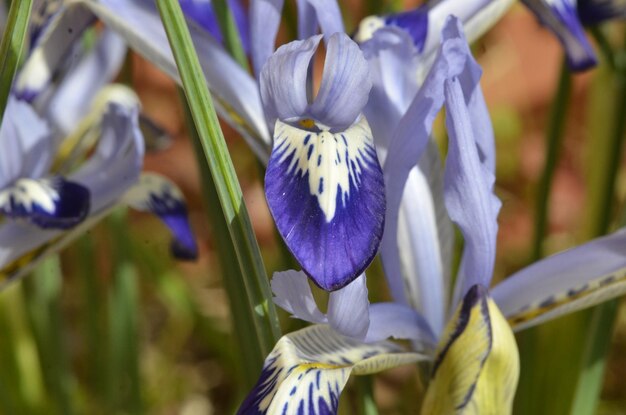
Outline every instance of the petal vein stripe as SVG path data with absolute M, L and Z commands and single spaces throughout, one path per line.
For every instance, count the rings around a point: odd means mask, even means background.
M 315 325 L 282 337 L 266 360 L 260 377 L 255 387 L 239 409 L 238 414 L 333 414 L 337 412 L 339 396 L 351 373 L 360 374 L 367 374 L 381 371 L 392 367 L 417 361 L 422 357 L 418 354 L 404 352 L 400 346 L 386 341 L 367 344 L 339 335 L 326 325 Z

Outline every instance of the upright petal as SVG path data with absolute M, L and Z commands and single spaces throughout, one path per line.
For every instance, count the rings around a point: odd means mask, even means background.
M 345 33 L 334 33 L 328 41 L 326 57 L 321 85 L 318 93 L 306 114 L 323 124 L 329 126 L 333 132 L 344 130 L 353 124 L 367 102 L 371 86 L 368 64 L 358 46 Z
M 37 178 L 41 177 L 49 170 L 54 149 L 48 124 L 40 118 L 29 104 L 18 100 L 10 94 L 0 128 L 0 189 L 5 188 L 20 177 Z
M 382 342 L 366 344 L 339 335 L 327 326 L 317 325 L 283 336 L 266 359 L 258 382 L 239 408 L 238 414 L 324 414 L 335 414 L 338 408 L 339 396 L 351 373 L 362 375 L 375 373 L 397 366 L 414 362 L 424 358 L 418 354 L 404 352 L 402 348 L 390 342 Z
M 278 121 L 276 127 L 274 147 L 266 173 L 265 190 L 269 206 L 279 231 L 303 269 L 317 285 L 326 290 L 333 291 L 345 286 L 361 274 L 375 256 L 383 230 L 385 203 L 381 168 L 378 163 L 370 130 L 365 119 L 361 118 L 358 123 L 341 133 L 300 129 Z
M 476 283 L 487 287 L 492 277 L 495 258 L 497 228 L 497 217 L 501 203 L 493 193 L 493 187 L 495 180 L 493 173 L 480 163 L 477 143 L 473 132 L 478 129 L 471 124 L 480 121 L 471 119 L 459 79 L 446 80 L 445 92 L 446 98 L 446 124 L 450 139 L 444 179 L 444 192 L 445 201 L 450 217 L 459 227 L 463 235 L 465 243 L 461 266 L 457 283 L 456 298 L 463 294 Z M 491 125 L 488 123 L 482 128 L 491 129 Z
M 294 41 L 280 47 L 268 60 L 260 76 L 260 86 L 261 96 L 268 124 L 273 128 L 277 119 L 285 121 L 294 121 L 304 115 L 308 105 L 307 88 L 307 79 L 309 66 L 320 42 L 322 36 L 315 36 L 302 41 Z
M 579 310 L 622 295 L 626 292 L 626 230 L 623 229 L 606 237 L 599 238 L 575 248 L 554 255 L 524 268 L 497 285 L 492 292 L 494 299 L 515 330 L 519 330 L 539 324 L 565 314 Z
M 196 260 L 198 255 L 198 249 L 194 234 L 189 223 L 188 212 L 184 197 L 179 188 L 170 180 L 160 175 L 153 173 L 143 173 L 140 177 L 139 182 L 128 191 L 124 197 L 124 202 L 135 209 L 153 213 L 159 217 L 171 231 L 173 238 L 171 245 L 171 252 L 175 258 L 183 260 Z
M 93 14 L 84 8 L 78 7 L 65 7 L 61 13 L 56 14 L 46 28 L 38 47 L 32 51 L 16 78 L 14 92 L 17 98 L 30 102 L 34 101 L 40 94 L 47 87 L 63 65 L 67 63 L 67 58 L 84 32 L 95 20 Z
M 251 56 L 255 74 L 258 79 L 266 62 L 275 50 L 275 41 L 278 31 L 280 23 L 284 0 L 251 0 L 250 7 L 250 26 Z
M 126 46 L 120 36 L 106 28 L 99 37 L 95 46 L 66 74 L 48 102 L 44 111 L 46 117 L 63 137 L 70 133 L 79 123 L 89 110 L 96 95 L 105 85 L 111 82 L 118 73 L 126 55 Z
M 446 331 L 440 343 L 433 369 L 432 379 L 428 387 L 422 410 L 422 414 L 510 414 L 519 375 L 519 360 L 517 346 L 511 329 L 484 287 L 478 285 L 472 287 L 467 293 L 447 326 Z
M 386 228 L 381 246 L 384 268 L 395 300 L 402 303 L 408 303 L 402 278 L 402 268 L 398 248 L 398 221 L 400 205 L 409 174 L 420 159 L 429 141 L 433 122 L 444 101 L 444 80 L 457 76 L 464 70 L 470 52 L 464 39 L 458 36 L 444 38 L 438 55 L 425 81 L 397 126 L 390 141 L 388 153 L 384 168 L 385 172 L 385 187 L 387 194 Z M 448 28 L 458 24 L 456 19 L 449 19 Z
M 581 71 L 597 65 L 597 59 L 592 47 L 587 39 L 577 14 L 576 7 L 576 0 L 523 0 L 524 4 L 536 15 L 540 22 L 554 33 L 562 44 L 567 55 L 568 64 L 572 70 Z
M 271 287 L 274 294 L 273 301 L 280 307 L 292 314 L 293 317 L 309 322 L 316 323 L 327 323 L 327 318 L 318 308 L 310 288 L 306 274 L 293 270 L 274 273 L 271 283 Z
M 316 19 L 320 26 L 326 40 L 335 33 L 344 33 L 345 31 L 339 6 L 337 0 L 306 0 L 315 11 Z
M 330 293 L 327 314 L 328 322 L 333 329 L 343 335 L 360 340 L 364 339 L 370 325 L 368 293 L 365 274 L 362 275 L 341 289 Z
M 417 52 L 408 34 L 397 28 L 384 28 L 376 32 L 375 36 L 361 45 L 364 56 L 368 62 L 373 86 L 364 112 L 372 129 L 377 147 L 380 160 L 384 162 L 383 152 L 386 153 L 393 130 L 390 126 L 395 126 L 406 111 L 418 90 L 416 73 L 418 65 L 418 59 Z

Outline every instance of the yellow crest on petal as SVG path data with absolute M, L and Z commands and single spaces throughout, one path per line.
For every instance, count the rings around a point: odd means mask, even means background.
M 519 375 L 519 357 L 514 335 L 508 323 L 489 296 L 486 288 L 476 285 L 470 289 L 447 326 L 439 346 L 434 364 L 432 381 L 429 385 L 422 410 L 423 415 L 458 414 L 502 415 L 511 413 L 513 401 Z

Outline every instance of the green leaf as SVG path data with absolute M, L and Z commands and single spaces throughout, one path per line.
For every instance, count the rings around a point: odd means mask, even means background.
M 19 62 L 25 40 L 28 23 L 32 7 L 32 0 L 14 0 L 11 3 L 6 26 L 0 42 L 0 124 L 2 119 L 12 84 Z
M 244 68 L 249 70 L 248 60 L 244 51 L 236 22 L 227 4 L 226 0 L 213 0 L 211 3 L 214 9 L 226 48 L 237 62 Z
M 259 249 L 243 199 L 242 194 L 215 111 L 187 26 L 178 1 L 174 0 L 156 0 L 181 78 L 185 94 L 203 150 L 205 161 L 214 182 L 221 208 L 235 252 L 240 272 L 234 276 L 229 274 L 228 278 L 242 277 L 242 281 L 238 281 L 239 289 L 244 293 L 248 310 L 253 313 L 254 331 L 248 334 L 250 347 L 256 347 L 264 355 L 268 354 L 280 336 L 279 324 Z M 258 373 L 262 365 L 262 361 L 257 361 L 254 368 L 247 369 Z

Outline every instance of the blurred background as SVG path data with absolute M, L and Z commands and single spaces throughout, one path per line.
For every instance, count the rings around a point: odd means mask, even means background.
M 197 263 L 177 263 L 168 255 L 169 235 L 157 218 L 120 209 L 56 257 L 48 258 L 33 274 L 0 293 L 0 414 L 232 414 L 247 391 L 241 387 L 241 371 L 229 313 L 228 300 L 221 281 L 229 276 L 220 268 L 219 243 L 204 208 L 198 171 L 178 89 L 167 76 L 131 52 L 127 60 L 132 84 L 142 100 L 144 111 L 170 133 L 174 140 L 169 148 L 146 155 L 144 170 L 163 173 L 179 185 L 188 200 L 190 219 L 201 250 Z M 545 132 L 564 54 L 554 37 L 540 26 L 527 9 L 517 5 L 472 48 L 484 71 L 481 84 L 491 113 L 497 140 L 497 192 L 502 200 L 495 282 L 531 262 L 536 190 L 545 159 Z M 574 77 L 563 148 L 557 167 L 550 203 L 547 252 L 555 252 L 579 243 L 593 236 L 593 168 L 611 109 L 611 78 L 604 65 Z M 222 124 L 269 275 L 293 266 L 277 235 L 264 198 L 261 167 L 243 140 L 228 125 Z M 418 413 L 420 388 L 416 368 L 407 367 L 390 371 L 374 377 L 374 394 L 381 414 Z M 603 386 L 600 414 L 626 414 L 626 308 L 621 305 Z M 370 11 L 357 0 L 340 2 L 350 20 L 346 22 L 349 31 Z M 387 297 L 378 261 L 369 274 L 371 301 Z M 342 401 L 342 413 L 359 413 L 362 408 L 353 393 L 363 385 L 352 379 Z M 618 178 L 618 200 L 624 201 L 626 182 L 623 169 Z M 281 311 L 284 332 L 300 326 Z M 624 26 L 615 26 L 609 34 L 621 39 Z M 439 119 L 436 134 L 444 137 L 443 119 Z M 420 3 L 404 1 L 405 8 Z M 616 203 L 616 211 L 622 212 L 621 204 Z

